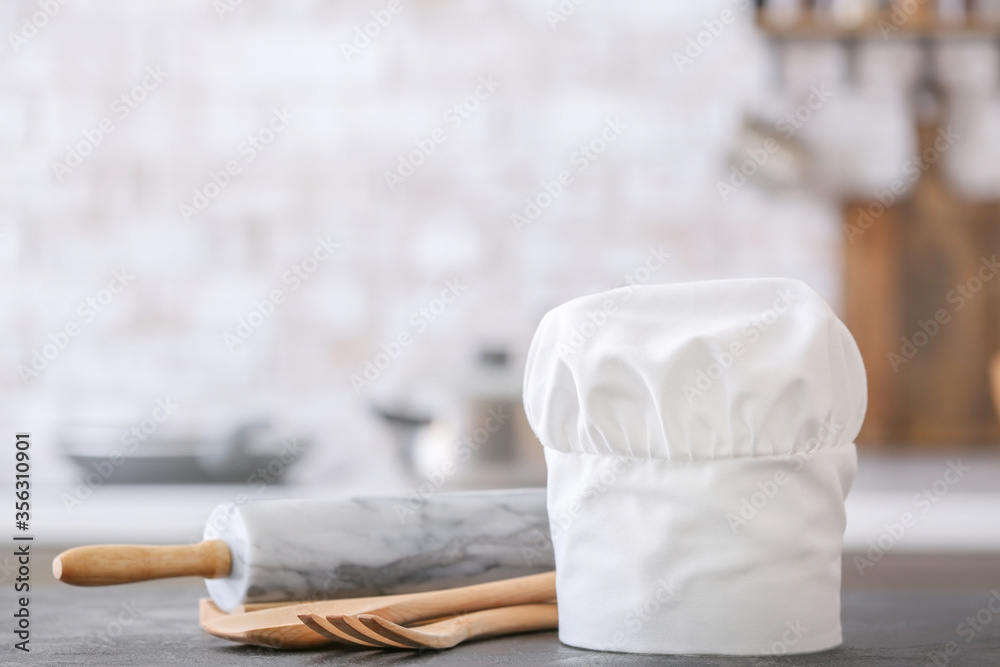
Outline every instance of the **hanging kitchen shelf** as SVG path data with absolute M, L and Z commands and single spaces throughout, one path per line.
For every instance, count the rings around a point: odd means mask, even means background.
M 758 3 L 757 22 L 762 31 L 773 38 L 786 39 L 849 39 L 950 38 L 1000 38 L 1000 3 L 981 3 L 990 5 L 989 12 L 976 10 L 975 6 L 966 9 L 964 2 L 905 0 L 889 3 L 880 8 L 872 8 L 873 3 L 831 0 L 827 2 L 793 4 L 765 2 Z M 850 4 L 850 10 L 837 8 Z M 802 4 L 813 5 L 806 8 Z

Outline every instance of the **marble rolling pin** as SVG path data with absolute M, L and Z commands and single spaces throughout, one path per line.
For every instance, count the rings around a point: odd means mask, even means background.
M 181 546 L 143 546 L 111 545 L 78 547 L 61 553 L 53 562 L 55 578 L 74 585 L 95 586 L 181 576 L 204 576 L 212 599 L 221 610 L 231 611 L 241 604 L 299 600 L 359 597 L 440 589 L 528 575 L 554 569 L 544 488 L 474 492 L 438 493 L 418 502 L 400 497 L 338 499 L 268 500 L 220 505 L 210 514 L 201 544 Z

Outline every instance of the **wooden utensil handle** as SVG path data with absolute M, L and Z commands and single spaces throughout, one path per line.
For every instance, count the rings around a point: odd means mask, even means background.
M 109 545 L 87 546 L 70 549 L 58 555 L 53 561 L 53 573 L 56 579 L 71 584 L 81 586 L 96 586 L 127 583 L 182 576 L 198 576 L 206 578 L 218 578 L 227 576 L 231 568 L 231 553 L 225 542 L 221 540 L 213 540 L 194 545 L 163 546 Z
M 466 639 L 557 629 L 558 625 L 558 609 L 556 604 L 536 604 L 506 607 L 477 612 L 464 617 L 466 625 Z
M 556 599 L 555 571 L 487 583 L 414 595 L 413 599 L 388 605 L 383 608 L 371 610 L 365 613 L 379 616 L 398 624 L 404 624 L 419 620 L 507 606 L 551 602 Z

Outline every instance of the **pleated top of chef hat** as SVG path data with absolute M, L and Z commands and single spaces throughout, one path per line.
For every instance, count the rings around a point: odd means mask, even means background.
M 581 648 L 646 653 L 755 655 L 819 651 L 841 644 L 840 585 L 845 499 L 857 471 L 854 441 L 863 420 L 867 398 L 865 371 L 853 337 L 820 296 L 799 280 L 774 278 L 627 287 L 576 299 L 551 310 L 541 321 L 529 351 L 524 380 L 525 412 L 545 451 L 548 468 L 548 507 L 556 559 L 560 640 Z

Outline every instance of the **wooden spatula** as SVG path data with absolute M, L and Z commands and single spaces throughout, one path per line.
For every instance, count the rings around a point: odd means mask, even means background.
M 413 594 L 305 602 L 216 617 L 207 605 L 203 607 L 201 626 L 209 634 L 232 641 L 276 648 L 294 649 L 315 647 L 337 643 L 337 639 L 314 632 L 299 620 L 299 616 L 310 616 L 374 614 L 393 622 L 406 623 L 504 606 L 548 602 L 555 599 L 555 572 L 458 588 Z

